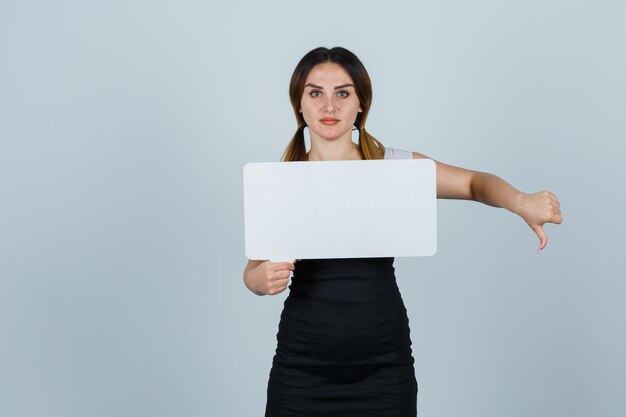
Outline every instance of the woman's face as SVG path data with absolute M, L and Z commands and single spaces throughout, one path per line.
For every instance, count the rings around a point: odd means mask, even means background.
M 309 129 L 312 140 L 336 140 L 340 138 L 351 137 L 351 132 L 357 116 L 361 109 L 352 79 L 340 65 L 333 63 L 322 63 L 314 67 L 309 73 L 305 82 L 305 87 L 300 105 L 300 110 Z

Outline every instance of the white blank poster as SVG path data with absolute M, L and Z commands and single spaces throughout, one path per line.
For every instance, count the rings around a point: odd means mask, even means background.
M 244 168 L 245 253 L 249 259 L 270 259 L 274 261 L 292 261 L 296 259 L 416 256 L 430 256 L 436 252 L 436 164 L 430 159 L 403 159 L 399 160 L 363 160 L 249 163 Z

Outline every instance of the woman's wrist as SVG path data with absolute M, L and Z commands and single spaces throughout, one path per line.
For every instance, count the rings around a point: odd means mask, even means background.
M 510 200 L 510 206 L 506 208 L 510 211 L 516 214 L 521 216 L 523 214 L 521 214 L 523 210 L 524 202 L 525 197 L 529 194 L 519 191 L 516 190 L 515 194 L 513 196 Z

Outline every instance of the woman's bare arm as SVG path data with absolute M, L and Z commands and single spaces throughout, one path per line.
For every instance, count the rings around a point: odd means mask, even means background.
M 541 250 L 547 245 L 547 237 L 542 224 L 549 223 L 561 224 L 562 220 L 560 205 L 556 196 L 552 193 L 547 191 L 531 194 L 521 192 L 505 181 L 493 174 L 465 169 L 435 161 L 437 169 L 437 197 L 444 199 L 457 199 L 474 200 L 491 206 L 504 208 L 519 215 L 539 237 Z M 413 151 L 413 159 L 421 159 L 429 157 Z

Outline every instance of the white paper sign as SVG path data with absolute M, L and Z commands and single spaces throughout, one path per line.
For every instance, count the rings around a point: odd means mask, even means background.
M 249 163 L 244 168 L 245 254 L 250 259 L 270 259 L 274 261 L 292 261 L 296 259 L 416 256 L 430 256 L 436 252 L 436 164 L 430 159 L 403 159 L 399 160 L 370 160 Z

